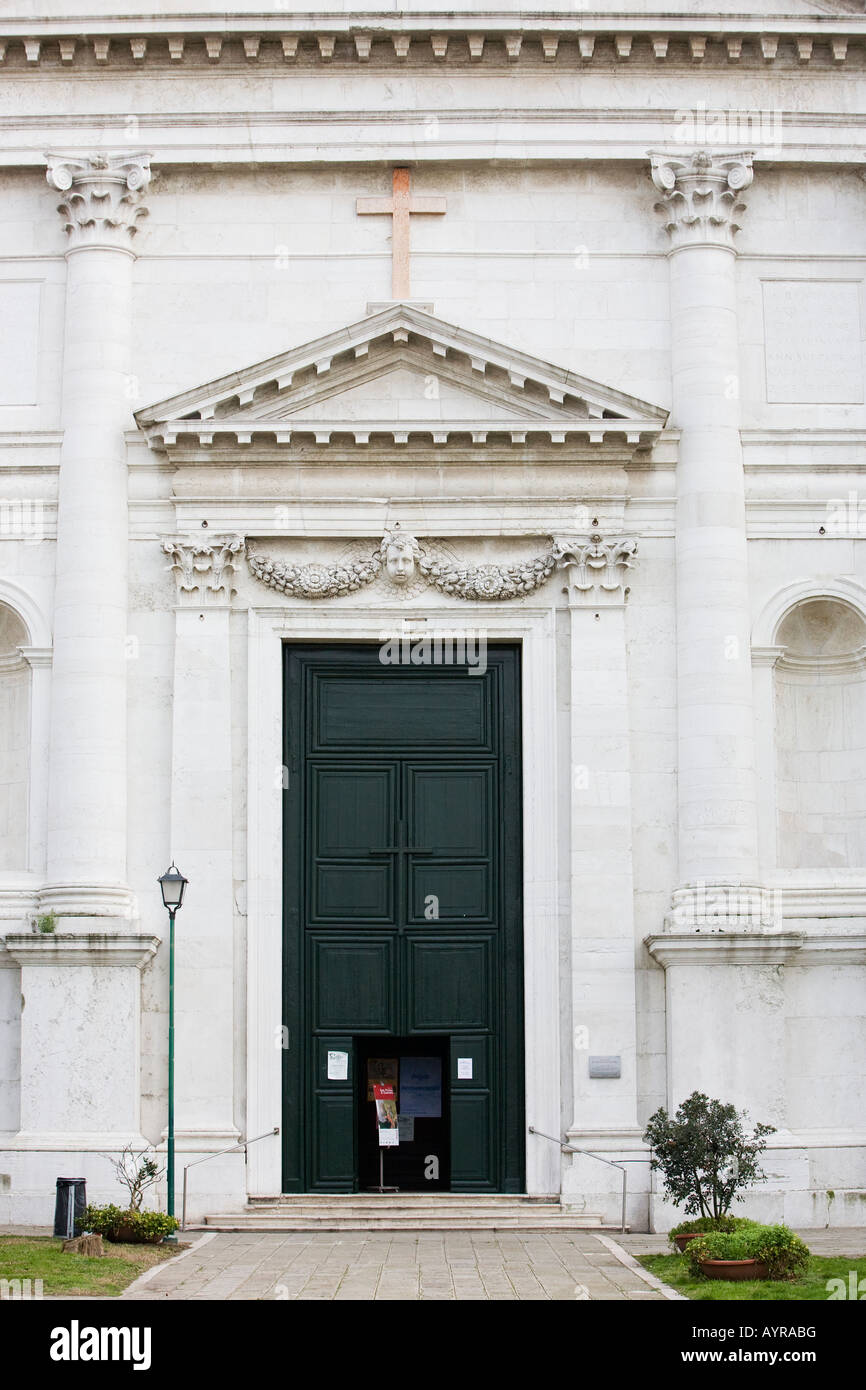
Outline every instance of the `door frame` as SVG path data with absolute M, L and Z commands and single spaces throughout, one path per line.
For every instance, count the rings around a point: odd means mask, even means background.
M 283 736 L 283 643 L 323 640 L 323 645 L 384 641 L 404 617 L 456 633 L 476 634 L 482 627 L 490 640 L 522 644 L 521 675 L 524 884 L 524 1088 L 527 1125 L 550 1134 L 560 1134 L 560 1029 L 549 1024 L 560 1015 L 556 744 L 556 635 L 554 607 L 520 607 L 493 604 L 385 609 L 384 605 L 337 609 L 329 604 L 323 638 L 323 603 L 251 607 L 248 612 L 247 915 L 247 1134 L 251 1139 L 282 1125 L 282 1057 L 283 847 L 282 842 Z M 556 1147 L 527 1135 L 525 1154 L 526 1192 L 533 1195 L 557 1195 L 561 1184 L 561 1160 Z M 275 1196 L 281 1191 L 281 1143 L 264 1142 L 250 1145 L 247 1168 L 248 1196 Z

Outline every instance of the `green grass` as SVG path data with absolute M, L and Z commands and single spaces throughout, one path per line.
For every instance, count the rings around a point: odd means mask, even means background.
M 48 1237 L 8 1237 L 0 1237 L 0 1279 L 42 1279 L 44 1296 L 79 1296 L 83 1295 L 116 1296 L 149 1267 L 171 1257 L 185 1247 L 177 1245 L 134 1245 L 105 1243 L 106 1256 L 92 1257 L 63 1252 L 61 1240 Z
M 827 1301 L 829 1297 L 826 1284 L 829 1279 L 843 1279 L 847 1293 L 850 1270 L 856 1271 L 858 1279 L 866 1278 L 866 1257 L 835 1256 L 831 1257 L 810 1256 L 807 1272 L 801 1277 L 792 1281 L 755 1280 L 738 1282 L 697 1278 L 691 1275 L 686 1259 L 679 1254 L 642 1256 L 639 1261 L 647 1270 L 690 1299 L 702 1301 Z

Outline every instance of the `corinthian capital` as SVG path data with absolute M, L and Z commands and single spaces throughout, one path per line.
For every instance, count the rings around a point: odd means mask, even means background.
M 690 155 L 651 154 L 651 177 L 662 198 L 654 205 L 664 216 L 673 247 L 704 244 L 733 247 L 733 236 L 739 229 L 739 217 L 746 208 L 739 195 L 753 182 L 752 153 L 715 154 L 701 151 Z
M 637 542 L 634 538 L 620 537 L 606 542 L 596 531 L 588 537 L 560 536 L 555 538 L 554 549 L 556 568 L 565 571 L 569 606 L 622 605 L 630 591 L 626 586 L 626 573 L 633 565 L 637 550 Z
M 149 154 L 107 155 L 98 153 L 87 157 L 48 154 L 47 180 L 50 186 L 65 195 L 57 208 L 65 220 L 64 225 L 72 249 L 89 246 L 130 249 L 137 232 L 137 222 L 148 213 L 143 198 L 151 177 Z
M 235 558 L 244 548 L 243 536 L 212 536 L 206 540 L 187 536 L 165 537 L 162 541 L 162 549 L 171 559 L 171 568 L 175 574 L 180 605 L 196 607 L 209 603 L 229 603 L 234 592 L 234 578 Z

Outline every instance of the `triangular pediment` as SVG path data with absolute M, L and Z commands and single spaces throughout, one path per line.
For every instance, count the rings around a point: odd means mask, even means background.
M 477 443 L 494 437 L 521 444 L 529 438 L 558 444 L 575 435 L 599 443 L 618 435 L 632 445 L 650 444 L 666 423 L 667 411 L 532 356 L 442 321 L 413 305 L 396 304 L 355 324 L 137 412 L 136 419 L 153 447 L 168 451 L 251 443 L 254 438 L 278 447 L 309 436 L 321 444 L 338 438 L 364 445 L 374 440 L 402 444 L 427 439 L 439 444 L 467 436 Z

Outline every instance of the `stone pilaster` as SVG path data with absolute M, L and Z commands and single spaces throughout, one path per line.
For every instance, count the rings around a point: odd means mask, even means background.
M 631 567 L 635 564 L 638 543 L 631 538 L 606 539 L 596 532 L 588 537 L 558 537 L 555 542 L 556 564 L 567 582 L 571 643 L 570 679 L 571 849 L 571 1004 L 573 1039 L 573 1109 L 567 1132 L 570 1142 L 617 1159 L 639 1143 L 637 1123 L 635 972 L 630 744 L 625 628 L 625 611 Z M 617 1208 L 618 1172 L 589 1159 L 575 1157 L 563 1176 L 563 1202 L 585 1200 L 590 1210 L 603 1209 L 612 1217 Z M 620 1076 L 600 1078 L 591 1075 L 590 1058 L 618 1057 Z
M 753 180 L 750 154 L 715 155 L 702 152 L 689 157 L 652 155 L 652 175 L 670 242 L 673 407 L 671 423 L 682 432 L 678 463 L 676 520 L 679 828 L 679 884 L 755 884 L 757 876 L 757 817 L 744 480 L 739 428 L 739 377 L 734 238 L 744 206 L 740 196 Z
M 49 155 L 48 184 L 63 195 L 59 206 L 67 239 L 67 279 L 62 392 L 62 443 L 58 504 L 46 874 L 40 905 L 88 931 L 87 918 L 130 918 L 133 898 L 126 884 L 126 809 L 127 470 L 124 431 L 130 422 L 129 353 L 133 251 L 138 222 L 146 211 L 142 199 L 150 178 L 148 155 L 72 157 Z
M 235 935 L 235 896 L 233 874 L 233 794 L 230 623 L 235 563 L 245 544 L 239 536 L 180 536 L 163 539 L 162 548 L 171 559 L 177 586 L 172 719 L 171 854 L 190 882 L 176 925 L 176 1135 L 179 1154 L 213 1152 L 230 1145 L 239 1134 L 234 1124 L 234 1062 L 240 1025 L 235 1016 L 234 979 Z M 243 1166 L 235 1154 L 199 1169 L 197 1191 L 216 1181 L 222 1193 L 243 1179 Z

